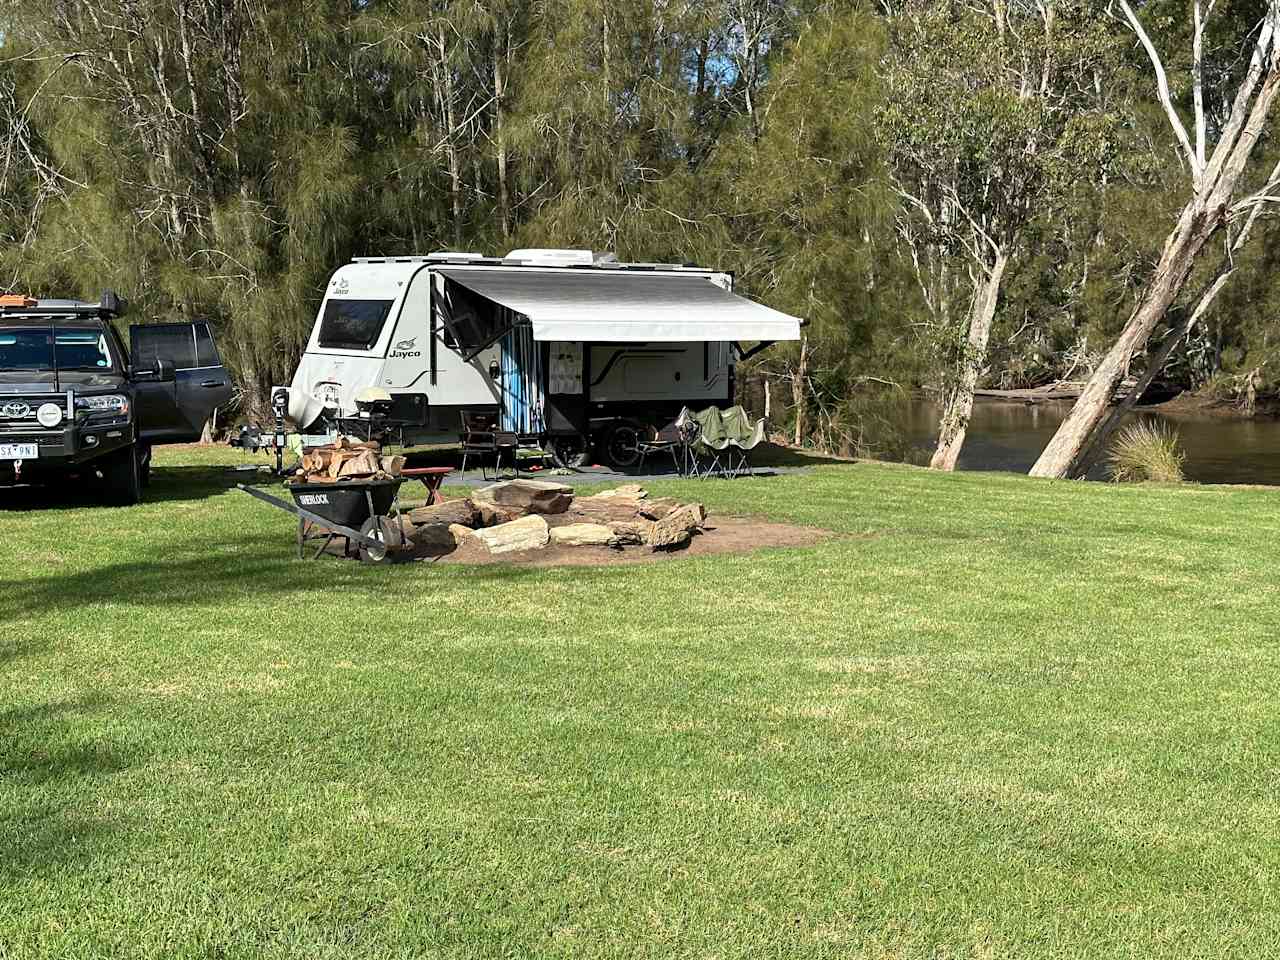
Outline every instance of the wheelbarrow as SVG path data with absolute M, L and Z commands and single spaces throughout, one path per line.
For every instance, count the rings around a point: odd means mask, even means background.
M 403 477 L 374 480 L 346 480 L 328 484 L 296 484 L 287 486 L 294 504 L 242 483 L 236 487 L 249 495 L 298 516 L 297 545 L 299 559 L 303 558 L 306 543 L 322 541 L 311 559 L 315 560 L 339 537 L 344 539 L 344 556 L 351 556 L 355 552 L 364 563 L 380 563 L 393 558 L 407 546 L 397 507 L 397 496 Z

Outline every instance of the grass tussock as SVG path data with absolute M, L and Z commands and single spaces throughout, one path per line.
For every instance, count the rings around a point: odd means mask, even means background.
M 1183 464 L 1186 456 L 1176 431 L 1165 424 L 1146 419 L 1123 428 L 1111 448 L 1109 460 L 1112 478 L 1116 482 L 1136 483 L 1150 481 L 1169 483 L 1184 482 Z

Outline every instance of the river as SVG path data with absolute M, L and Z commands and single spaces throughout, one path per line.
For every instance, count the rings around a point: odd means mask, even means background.
M 1268 419 L 1226 419 L 1193 414 L 1140 411 L 1133 415 L 1163 420 L 1179 433 L 1186 455 L 1184 471 L 1188 480 L 1204 483 L 1280 485 L 1280 421 Z M 987 401 L 976 402 L 968 435 L 958 463 L 958 469 L 1027 472 L 1072 406 L 1068 401 L 1035 405 Z M 905 427 L 913 444 L 923 449 L 931 449 L 936 432 L 938 414 L 936 405 L 924 402 L 912 404 Z M 1105 467 L 1091 472 L 1091 478 L 1106 479 Z

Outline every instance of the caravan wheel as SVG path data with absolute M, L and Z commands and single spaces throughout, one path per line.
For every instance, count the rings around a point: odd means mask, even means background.
M 640 431 L 633 423 L 619 422 L 610 427 L 604 435 L 603 449 L 605 458 L 610 465 L 620 470 L 630 469 L 638 463 L 640 458 L 639 446 L 640 438 Z
M 585 438 L 577 434 L 552 437 L 548 443 L 548 451 L 554 463 L 559 467 L 569 469 L 580 467 L 587 463 L 589 451 Z

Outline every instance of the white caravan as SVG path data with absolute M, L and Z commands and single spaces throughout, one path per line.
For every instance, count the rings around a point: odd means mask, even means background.
M 640 433 L 673 418 L 681 408 L 731 403 L 735 362 L 774 341 L 799 339 L 800 320 L 734 294 L 732 274 L 687 265 L 618 263 L 612 256 L 569 250 L 517 250 L 500 259 L 454 252 L 399 258 L 358 258 L 333 273 L 309 341 L 289 389 L 287 410 L 300 429 L 311 430 L 357 414 L 357 398 L 373 387 L 389 393 L 400 409 L 418 409 L 422 414 L 404 431 L 407 444 L 457 441 L 463 411 L 496 413 L 503 428 L 549 448 L 560 462 L 578 462 L 593 445 L 624 467 Z

